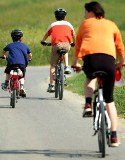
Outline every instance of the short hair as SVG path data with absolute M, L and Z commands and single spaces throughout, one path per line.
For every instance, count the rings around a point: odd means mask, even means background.
M 89 3 L 85 3 L 85 6 L 84 6 L 87 11 L 90 12 L 92 11 L 96 17 L 97 18 L 101 19 L 99 18 L 103 17 L 104 19 L 105 15 L 105 12 L 103 8 L 100 3 L 96 2 L 97 1 L 93 1 Z

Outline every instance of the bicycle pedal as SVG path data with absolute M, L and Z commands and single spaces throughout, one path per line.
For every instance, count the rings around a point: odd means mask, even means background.
M 17 95 L 17 99 L 20 99 L 19 95 L 18 97 Z
M 67 86 L 69 84 L 65 83 L 64 82 L 64 86 Z
M 95 136 L 96 135 L 98 131 L 95 131 L 92 136 Z
M 21 97 L 25 98 L 26 96 L 26 94 L 22 94 Z

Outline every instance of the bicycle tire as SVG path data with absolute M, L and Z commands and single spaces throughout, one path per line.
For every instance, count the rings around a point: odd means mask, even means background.
M 16 89 L 12 90 L 10 101 L 10 106 L 11 104 L 12 108 L 15 108 L 16 100 L 16 90 L 14 90 Z
M 106 126 L 106 138 L 107 144 L 110 148 L 110 139 L 111 133 L 111 129 L 108 129 L 108 123 L 105 115 L 105 120 L 106 124 L 105 122 Z
M 59 93 L 59 100 L 62 100 L 63 98 L 64 84 L 64 67 L 63 63 L 60 63 L 60 67 L 59 80 L 59 87 L 58 85 Z
M 103 102 L 101 103 L 100 104 L 99 108 L 100 108 L 101 122 L 98 133 L 98 138 L 99 150 L 102 154 L 102 157 L 105 157 L 106 152 L 105 154 L 106 150 L 105 152 L 105 144 L 106 138 L 105 140 L 106 136 L 105 123 L 105 114 Z
M 59 87 L 59 83 L 58 72 L 58 66 L 56 66 L 55 69 L 55 98 L 58 98 L 59 91 L 58 93 L 59 90 L 58 87 Z
M 95 95 L 94 98 L 93 105 L 93 109 L 92 107 L 93 111 L 93 126 L 95 122 L 96 113 L 97 111 L 97 99 L 98 95 Z

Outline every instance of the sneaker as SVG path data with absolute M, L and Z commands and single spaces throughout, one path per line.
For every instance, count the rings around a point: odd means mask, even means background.
M 64 73 L 67 74 L 71 74 L 71 71 L 69 67 L 65 67 L 64 69 Z
M 92 117 L 92 106 L 88 103 L 86 103 L 84 109 L 83 113 L 83 117 Z
M 47 92 L 51 93 L 55 92 L 55 88 L 54 85 L 49 84 L 47 91 Z
M 26 91 L 24 89 L 20 89 L 20 96 L 22 97 L 26 97 Z
M 120 142 L 117 137 L 111 137 L 110 142 L 110 147 L 118 147 L 120 144 Z
M 5 91 L 9 90 L 8 89 L 9 83 L 6 82 L 1 84 L 1 88 Z

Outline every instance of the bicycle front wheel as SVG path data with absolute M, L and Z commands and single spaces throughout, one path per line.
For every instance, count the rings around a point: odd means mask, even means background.
M 100 122 L 98 134 L 98 138 L 99 150 L 101 153 L 103 158 L 104 156 L 105 158 L 105 142 L 106 138 L 105 140 L 106 135 L 105 126 L 105 116 L 104 107 L 103 103 L 100 103 L 100 108 L 99 106 L 100 110 L 100 117 L 101 115 L 100 119 L 101 117 Z
M 62 62 L 60 65 L 59 81 L 59 87 L 58 85 L 59 92 L 59 100 L 62 100 L 63 98 L 64 84 L 64 66 Z
M 10 106 L 11 104 L 12 108 L 15 108 L 16 100 L 16 90 L 14 90 L 16 89 L 12 90 L 10 101 Z

